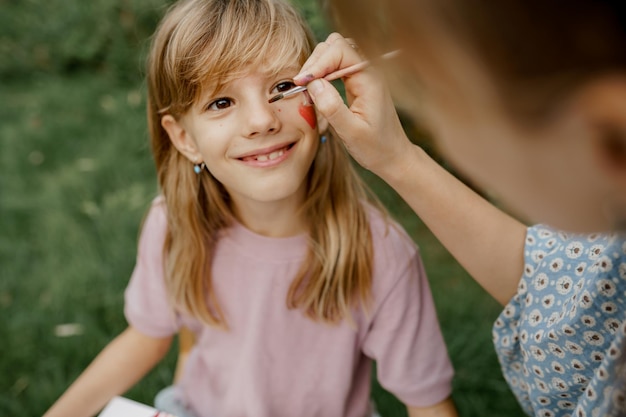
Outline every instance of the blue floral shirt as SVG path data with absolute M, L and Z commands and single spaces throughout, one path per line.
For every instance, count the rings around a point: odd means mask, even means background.
M 625 403 L 623 387 L 616 389 L 624 380 L 624 375 L 616 378 L 622 363 L 624 351 L 626 304 L 626 236 L 613 234 L 576 235 L 560 232 L 543 225 L 528 228 L 526 239 L 524 272 L 516 294 L 506 306 L 494 324 L 493 339 L 504 376 L 524 410 L 529 415 L 545 417 L 577 417 L 619 415 Z

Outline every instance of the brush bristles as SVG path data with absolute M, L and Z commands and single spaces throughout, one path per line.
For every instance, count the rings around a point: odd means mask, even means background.
M 268 100 L 268 103 L 272 103 L 277 101 L 285 97 L 284 96 L 282 93 L 273 97 Z

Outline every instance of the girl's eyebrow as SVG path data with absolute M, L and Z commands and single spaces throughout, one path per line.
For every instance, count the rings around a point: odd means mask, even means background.
M 277 71 L 272 72 L 267 74 L 269 75 L 267 76 L 277 76 L 277 77 L 281 76 L 285 76 L 288 74 L 292 74 L 293 72 L 293 76 L 297 75 L 300 69 L 298 66 L 293 65 L 293 66 L 284 67 Z

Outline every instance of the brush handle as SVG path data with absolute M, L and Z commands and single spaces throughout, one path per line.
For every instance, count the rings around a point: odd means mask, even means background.
M 323 77 L 326 81 L 332 81 L 346 76 L 351 75 L 362 70 L 366 68 L 370 65 L 370 61 L 363 61 L 361 62 L 331 73 Z
M 351 75 L 364 69 L 368 67 L 372 63 L 367 60 L 361 62 L 331 73 L 322 78 L 328 81 L 332 81 L 346 76 Z M 394 57 L 399 54 L 399 50 L 395 50 L 384 54 L 380 56 L 380 59 L 389 59 Z
M 323 77 L 326 81 L 332 81 L 358 72 L 368 67 L 372 63 L 366 60 L 342 69 L 335 71 Z M 271 103 L 307 90 L 307 86 L 298 86 L 286 92 L 278 94 L 270 99 L 268 103 Z M 394 57 L 399 54 L 400 50 L 395 50 L 381 55 L 380 59 L 389 59 Z

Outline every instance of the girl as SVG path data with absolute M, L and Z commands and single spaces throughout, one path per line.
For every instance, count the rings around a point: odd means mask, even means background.
M 388 77 L 400 100 L 430 130 L 446 155 L 470 178 L 498 196 L 525 217 L 576 231 L 611 230 L 619 232 L 626 217 L 626 64 L 626 17 L 621 2 L 584 0 L 572 2 L 514 0 L 485 4 L 469 0 L 365 2 L 355 9 L 348 0 L 334 2 L 338 18 L 371 57 L 398 47 L 403 51 Z M 345 106 L 334 89 L 321 78 L 327 73 L 363 61 L 350 41 L 335 33 L 315 51 L 294 81 L 307 85 L 314 102 L 359 162 L 379 175 L 400 193 L 457 259 L 505 308 L 494 327 L 494 339 L 505 376 L 529 416 L 600 416 L 626 413 L 623 378 L 626 290 L 626 239 L 620 233 L 573 235 L 542 226 L 528 227 L 492 206 L 438 166 L 402 133 L 387 91 L 373 71 L 359 72 L 345 81 L 350 107 Z
M 137 263 L 125 295 L 129 327 L 110 343 L 45 416 L 90 416 L 115 395 L 126 391 L 162 358 L 182 325 L 194 331 L 197 342 L 174 393 L 178 417 L 281 416 L 365 416 L 371 414 L 369 398 L 371 359 L 377 360 L 379 381 L 406 404 L 411 416 L 456 416 L 450 397 L 452 373 L 419 254 L 406 235 L 366 201 L 366 189 L 353 171 L 341 144 L 330 136 L 325 119 L 317 117 L 307 95 L 300 94 L 270 105 L 267 99 L 294 86 L 292 79 L 312 50 L 311 35 L 293 8 L 279 0 L 190 0 L 177 3 L 170 9 L 154 35 L 148 66 L 148 119 L 162 196 L 153 201 L 140 237 Z

